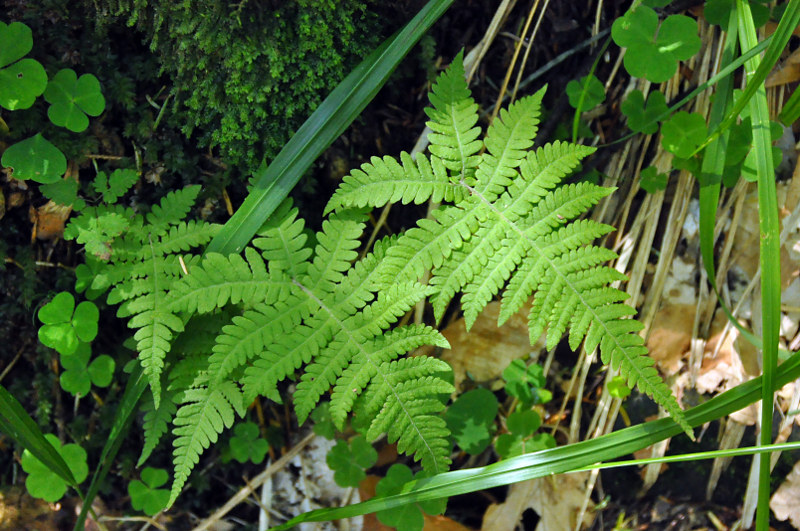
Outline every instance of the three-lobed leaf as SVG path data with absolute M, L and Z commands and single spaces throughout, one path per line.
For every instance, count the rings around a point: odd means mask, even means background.
M 385 525 L 393 527 L 399 531 L 421 531 L 424 525 L 423 511 L 430 515 L 436 515 L 444 513 L 447 502 L 447 498 L 425 501 L 376 512 L 377 518 Z M 390 496 L 399 493 L 405 484 L 413 480 L 415 476 L 409 467 L 403 464 L 398 463 L 391 466 L 384 477 L 376 485 L 376 497 Z M 421 473 L 417 473 L 416 480 L 425 476 Z
M 28 26 L 19 22 L 5 23 L 0 21 L 0 106 L 10 110 L 26 109 L 32 106 L 36 98 L 44 92 L 47 85 L 47 75 L 43 66 L 36 60 L 23 57 L 31 51 L 33 45 L 32 32 Z
M 603 84 L 594 75 L 585 76 L 579 80 L 571 80 L 566 87 L 566 93 L 568 97 L 569 104 L 579 112 L 584 112 L 592 109 L 601 103 L 605 98 L 605 89 Z
M 35 457 L 28 450 L 24 450 L 21 460 L 22 469 L 29 475 L 25 480 L 26 488 L 31 496 L 53 503 L 57 501 L 66 493 L 67 485 L 65 481 Z M 56 436 L 52 434 L 46 434 L 45 438 L 61 456 L 68 466 L 76 481 L 80 483 L 84 481 L 88 475 L 87 454 L 79 445 L 70 443 L 63 446 Z
M 628 126 L 634 131 L 649 134 L 655 133 L 658 129 L 658 120 L 668 112 L 668 107 L 663 93 L 659 91 L 651 91 L 645 104 L 643 93 L 639 90 L 633 90 L 622 103 L 620 108 L 622 112 L 628 119 Z
M 465 392 L 457 400 L 450 405 L 444 415 L 447 426 L 459 447 L 471 455 L 477 455 L 484 451 L 491 442 L 493 431 L 493 424 L 498 411 L 498 401 L 494 394 L 487 389 L 479 388 Z
M 48 118 L 56 125 L 61 126 L 76 132 L 81 132 L 87 129 L 89 121 L 87 115 L 98 116 L 102 113 L 105 107 L 105 100 L 102 94 L 100 84 L 96 77 L 91 74 L 85 74 L 79 77 L 72 69 L 62 69 L 50 80 L 44 93 L 45 100 L 51 104 L 48 110 Z
M 98 329 L 99 311 L 96 305 L 89 301 L 83 301 L 76 308 L 74 298 L 70 292 L 60 292 L 47 304 L 42 307 L 38 313 L 39 320 L 44 324 L 38 331 L 39 340 L 47 346 L 53 348 L 63 355 L 73 354 L 77 349 L 80 342 L 90 343 L 96 337 Z
M 168 475 L 165 470 L 156 468 L 146 467 L 141 471 L 141 480 L 132 480 L 128 486 L 128 493 L 131 499 L 131 505 L 137 510 L 142 511 L 149 516 L 154 516 L 163 510 L 167 505 L 169 498 L 169 490 L 158 488 L 165 484 L 168 479 Z
M 326 459 L 327 464 L 334 472 L 334 478 L 337 484 L 343 487 L 358 487 L 359 483 L 366 477 L 365 469 L 369 468 L 377 462 L 378 455 L 373 447 L 363 435 L 357 435 L 349 442 L 340 439 L 335 446 L 328 453 Z
M 233 436 L 230 440 L 229 444 L 232 457 L 242 464 L 250 461 L 257 465 L 263 461 L 269 449 L 269 445 L 267 441 L 260 437 L 259 429 L 258 425 L 252 422 L 246 422 L 235 425 L 233 432 Z

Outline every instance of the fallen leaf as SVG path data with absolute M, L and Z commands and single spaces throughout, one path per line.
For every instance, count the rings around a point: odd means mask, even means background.
M 543 341 L 530 346 L 527 316 L 530 310 L 530 303 L 526 304 L 501 327 L 496 326 L 500 310 L 500 303 L 495 301 L 488 304 L 473 325 L 469 333 L 466 332 L 464 319 L 459 319 L 450 325 L 442 332 L 451 345 L 451 349 L 443 351 L 441 358 L 453 367 L 455 380 L 454 385 L 458 390 L 468 374 L 477 382 L 490 382 L 496 380 L 497 387 L 503 386 L 499 379 L 503 370 L 514 360 L 526 357 L 532 352 L 536 352 L 543 347 Z
M 785 521 L 788 519 L 796 529 L 800 529 L 800 462 L 794 464 L 794 467 L 770 499 L 770 507 L 774 515 L 778 520 Z
M 544 477 L 513 484 L 504 502 L 500 504 L 492 504 L 485 513 L 482 525 L 482 531 L 512 531 L 517 528 L 524 512 L 528 509 L 534 510 L 540 518 L 536 528 L 537 531 L 570 531 L 576 528 L 576 520 L 586 494 L 586 482 L 589 472 L 562 475 L 558 477 Z M 589 525 L 593 519 L 588 510 L 584 515 L 582 525 Z
M 693 324 L 696 310 L 695 305 L 683 304 L 668 304 L 659 310 L 656 315 L 647 342 L 647 346 L 651 357 L 655 360 L 658 367 L 667 377 L 676 374 L 683 365 L 682 360 L 690 348 Z
M 33 223 L 32 239 L 49 240 L 60 238 L 63 234 L 65 223 L 72 211 L 72 206 L 59 205 L 52 201 L 48 201 L 45 205 L 31 210 L 31 219 Z
M 778 65 L 775 68 L 766 79 L 765 84 L 767 88 L 781 85 L 785 85 L 800 80 L 800 50 L 797 50 Z

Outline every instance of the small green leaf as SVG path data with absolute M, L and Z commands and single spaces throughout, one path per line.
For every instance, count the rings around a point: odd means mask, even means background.
M 331 440 L 335 439 L 336 429 L 329 410 L 330 402 L 322 402 L 318 407 L 313 410 L 310 416 L 314 423 L 312 430 L 316 434 Z
M 110 204 L 116 202 L 118 198 L 125 194 L 138 180 L 139 174 L 135 170 L 129 169 L 117 169 L 109 177 L 103 172 L 99 172 L 94 181 L 93 186 L 96 192 L 102 194 L 104 202 Z
M 74 353 L 78 346 L 79 342 L 71 323 L 62 323 L 53 325 L 44 325 L 38 329 L 38 337 L 41 343 L 55 350 L 64 355 L 69 355 Z
M 339 440 L 335 446 L 330 450 L 326 458 L 327 464 L 334 472 L 334 478 L 337 484 L 343 487 L 357 487 L 362 480 L 366 477 L 365 470 L 373 465 L 377 460 L 378 455 L 374 448 L 366 440 L 363 435 L 358 435 L 352 439 L 350 444 L 343 440 Z
M 66 355 L 62 353 L 61 359 L 61 363 L 64 370 L 61 374 L 59 379 L 62 389 L 78 397 L 86 396 L 89 392 L 91 388 L 91 377 L 87 366 L 91 353 L 91 347 L 86 343 L 80 343 L 74 353 Z
M 93 384 L 98 387 L 104 388 L 111 384 L 115 368 L 115 361 L 109 355 L 100 355 L 92 361 L 88 368 L 89 375 Z
M 76 73 L 70 69 L 61 69 L 48 84 L 44 94 L 45 100 L 52 104 L 48 110 L 48 116 L 55 125 L 62 126 L 75 132 L 83 132 L 88 126 L 88 115 L 99 116 L 105 108 L 105 102 L 98 79 L 90 74 L 85 74 L 78 78 Z
M 43 93 L 47 84 L 47 75 L 44 68 L 38 61 L 29 58 L 22 59 L 33 47 L 32 33 L 29 27 L 19 22 L 13 22 L 8 25 L 0 21 L 0 106 L 10 110 L 26 109 L 32 106 L 36 98 Z
M 693 153 L 701 143 L 705 141 L 708 133 L 704 118 L 699 113 L 689 113 L 684 111 L 680 111 L 674 115 L 666 122 L 662 126 L 662 146 L 677 157 L 685 159 L 691 157 Z
M 677 68 L 677 62 L 688 59 L 698 52 L 701 44 L 697 29 L 697 23 L 692 18 L 682 15 L 669 15 L 659 27 L 657 14 L 649 7 L 641 5 L 616 20 L 612 26 L 612 38 L 620 46 L 627 49 L 623 61 L 626 68 L 632 76 L 643 78 L 655 83 L 663 82 L 671 78 Z
M 58 501 L 66 493 L 67 485 L 62 478 L 48 468 L 36 458 L 26 449 L 22 454 L 21 464 L 23 469 L 28 475 L 25 482 L 26 488 L 31 496 L 42 499 L 51 503 Z M 64 460 L 78 483 L 83 482 L 88 475 L 87 454 L 78 444 L 68 444 L 63 446 L 55 435 L 46 433 L 45 437 Z
M 258 425 L 252 422 L 238 423 L 234 429 L 234 434 L 229 443 L 232 457 L 242 464 L 251 461 L 256 464 L 262 463 L 269 449 L 269 444 L 265 439 L 261 438 Z
M 459 447 L 471 455 L 477 455 L 484 451 L 491 441 L 493 423 L 498 411 L 498 401 L 494 394 L 486 389 L 479 388 L 464 393 L 452 404 L 444 414 L 444 418 L 451 433 Z
M 603 84 L 593 75 L 582 77 L 579 81 L 572 80 L 568 83 L 566 88 L 566 92 L 571 106 L 580 112 L 584 112 L 592 109 L 601 103 L 605 98 L 605 90 Z
M 432 515 L 443 514 L 446 508 L 447 498 L 410 504 L 382 511 L 377 511 L 376 516 L 382 524 L 396 528 L 399 531 L 418 531 L 422 529 L 424 524 L 424 518 L 422 512 Z M 404 485 L 415 478 L 409 467 L 403 464 L 394 464 L 388 470 L 386 476 L 376 484 L 376 497 L 390 496 L 399 493 Z M 424 476 L 417 474 L 416 479 Z
M 72 324 L 75 329 L 76 334 L 80 340 L 88 343 L 95 339 L 97 335 L 98 329 L 99 311 L 97 307 L 93 302 L 87 301 L 83 301 L 77 306 L 72 320 Z
M 6 149 L 0 161 L 2 165 L 13 169 L 12 177 L 21 180 L 30 179 L 44 184 L 57 182 L 66 171 L 67 164 L 66 159 L 62 152 L 40 134 L 14 144 Z
M 655 193 L 658 191 L 666 189 L 668 178 L 667 174 L 658 173 L 656 168 L 653 166 L 643 169 L 640 174 L 640 184 L 641 188 L 650 193 Z
M 154 516 L 163 510 L 167 505 L 169 498 L 169 490 L 157 488 L 167 483 L 168 475 L 166 470 L 147 467 L 141 471 L 141 480 L 134 480 L 129 483 L 128 490 L 131 500 L 131 505 L 137 510 L 142 511 L 149 516 Z
M 76 211 L 82 210 L 85 206 L 85 202 L 77 196 L 78 188 L 78 182 L 73 179 L 61 179 L 53 183 L 41 185 L 39 188 L 43 195 L 49 199 L 60 205 L 67 206 L 71 206 Z
M 548 392 L 539 392 L 544 390 L 545 380 L 543 369 L 540 365 L 534 364 L 527 366 L 524 361 L 519 359 L 511 362 L 507 368 L 503 371 L 503 377 L 506 382 L 505 388 L 507 393 L 516 398 L 526 407 L 540 403 L 544 403 L 548 401 L 552 398 L 552 394 Z
M 38 318 L 42 323 L 47 324 L 69 323 L 71 321 L 73 312 L 75 307 L 75 301 L 73 295 L 68 292 L 60 292 L 54 296 L 52 300 L 41 308 L 38 313 Z
M 633 90 L 621 104 L 621 111 L 628 117 L 628 125 L 631 130 L 647 134 L 654 134 L 658 129 L 658 118 L 668 111 L 664 94 L 659 91 L 652 91 L 649 95 L 645 104 L 643 93 L 638 90 Z
M 609 393 L 612 397 L 622 399 L 624 399 L 631 394 L 631 389 L 627 386 L 625 378 L 621 376 L 616 376 L 610 380 L 607 385 Z
M 532 410 L 524 410 L 522 411 L 517 411 L 509 415 L 507 419 L 507 427 L 511 433 L 523 437 L 531 436 L 542 424 L 542 419 L 536 411 Z

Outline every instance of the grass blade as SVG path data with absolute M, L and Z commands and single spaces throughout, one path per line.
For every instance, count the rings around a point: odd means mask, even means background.
M 400 494 L 388 497 L 372 499 L 362 503 L 338 508 L 316 510 L 301 515 L 274 529 L 283 530 L 304 522 L 333 520 L 352 517 L 416 502 L 462 494 L 550 475 L 569 472 L 601 462 L 615 459 L 665 439 L 682 433 L 681 426 L 669 418 L 663 418 L 621 430 L 595 439 L 524 455 L 480 468 L 460 470 L 438 475 L 434 477 L 410 482 L 404 486 Z M 744 383 L 685 412 L 686 422 L 695 427 L 733 413 L 761 399 L 762 378 L 757 378 Z M 794 356 L 779 367 L 775 375 L 775 384 L 782 386 L 800 376 L 800 356 Z
M 77 483 L 70 469 L 61 456 L 47 440 L 36 422 L 31 418 L 20 404 L 4 387 L 0 384 L 0 431 L 5 433 L 24 448 L 51 470 L 64 480 L 68 484 L 77 488 Z
M 283 200 L 313 162 L 352 122 L 373 98 L 386 81 L 396 66 L 419 39 L 453 2 L 453 0 L 430 0 L 410 22 L 395 36 L 389 38 L 340 83 L 297 131 L 267 168 L 264 164 L 255 174 L 253 188 L 241 206 L 208 246 L 207 251 L 228 254 L 241 252 L 267 218 Z
M 759 215 L 762 316 L 762 336 L 763 340 L 762 359 L 763 386 L 762 390 L 760 446 L 771 445 L 773 408 L 774 376 L 777 364 L 780 314 L 780 252 L 778 210 L 767 99 L 765 85 L 756 76 L 762 63 L 758 56 L 746 62 L 747 78 L 747 91 L 753 90 L 753 97 L 749 103 L 752 121 L 753 149 L 757 174 Z M 759 485 L 756 519 L 756 530 L 769 530 L 770 458 L 758 455 Z M 741 48 L 747 51 L 757 45 L 757 36 L 749 4 L 743 0 L 737 0 Z M 773 65 L 766 62 L 769 48 L 764 61 L 771 69 Z M 793 2 L 797 8 L 800 2 Z

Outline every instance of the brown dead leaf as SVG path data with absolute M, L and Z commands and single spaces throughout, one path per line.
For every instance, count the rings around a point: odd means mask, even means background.
M 510 488 L 507 498 L 503 503 L 491 505 L 485 513 L 482 525 L 482 531 L 513 531 L 519 523 L 525 510 L 532 509 L 539 515 L 540 519 L 536 527 L 536 531 L 570 531 L 575 529 L 577 517 L 585 497 L 588 473 L 564 474 L 557 477 L 544 477 L 513 484 Z M 583 525 L 589 525 L 593 517 L 588 512 L 584 516 Z
M 800 80 L 800 50 L 796 50 L 776 67 L 770 75 L 766 78 L 765 85 L 767 88 L 791 83 Z
M 454 384 L 458 390 L 466 377 L 467 372 L 478 382 L 488 382 L 498 379 L 504 370 L 513 360 L 525 357 L 541 348 L 544 344 L 530 345 L 527 318 L 531 304 L 526 304 L 501 327 L 496 326 L 500 310 L 500 303 L 495 301 L 488 304 L 473 325 L 469 333 L 466 332 L 464 318 L 460 319 L 451 324 L 442 332 L 451 345 L 451 349 L 443 351 L 441 358 L 453 367 L 455 379 Z
M 61 205 L 49 200 L 45 205 L 35 209 L 31 208 L 30 215 L 33 224 L 32 239 L 49 240 L 60 238 L 63 234 L 65 223 L 72 211 L 72 207 Z
M 770 507 L 778 520 L 785 521 L 788 519 L 796 529 L 800 529 L 800 461 L 794 465 L 792 470 L 773 495 L 770 501 Z
M 668 304 L 659 310 L 655 317 L 651 331 L 648 338 L 647 345 L 651 357 L 655 360 L 658 367 L 665 375 L 670 376 L 676 374 L 683 364 L 682 360 L 690 348 L 693 324 L 696 310 L 694 305 L 680 304 Z

